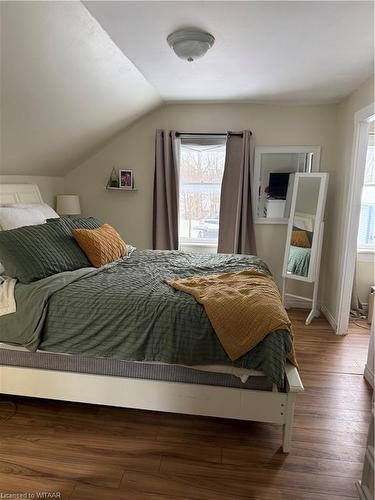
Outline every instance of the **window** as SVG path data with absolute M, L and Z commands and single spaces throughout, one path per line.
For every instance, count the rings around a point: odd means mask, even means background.
M 217 246 L 218 242 L 221 185 L 224 169 L 226 140 L 224 136 L 206 136 L 193 137 L 181 136 L 180 161 L 179 225 L 179 245 L 194 245 Z
M 359 250 L 366 250 L 375 251 L 375 137 L 372 133 L 369 138 L 369 143 L 367 152 L 364 183 L 362 191 L 361 206 L 360 217 L 357 246 Z

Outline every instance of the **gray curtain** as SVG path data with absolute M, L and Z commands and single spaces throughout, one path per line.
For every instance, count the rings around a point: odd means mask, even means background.
M 153 228 L 152 239 L 153 249 L 172 250 L 178 249 L 178 157 L 176 132 L 164 130 L 157 130 L 155 142 L 155 164 L 154 181 L 153 204 Z
M 246 130 L 240 135 L 228 133 L 226 148 L 226 155 L 224 172 L 221 191 L 220 212 L 220 218 L 218 252 L 223 253 L 236 253 L 256 255 L 256 246 L 252 211 L 251 188 L 251 132 Z

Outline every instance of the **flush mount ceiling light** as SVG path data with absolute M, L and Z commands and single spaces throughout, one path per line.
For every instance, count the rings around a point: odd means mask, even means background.
M 214 36 L 207 32 L 205 32 L 198 30 L 186 29 L 174 32 L 167 37 L 167 41 L 169 45 L 174 51 L 178 57 L 191 62 L 205 55 L 208 50 L 212 47 L 215 41 Z

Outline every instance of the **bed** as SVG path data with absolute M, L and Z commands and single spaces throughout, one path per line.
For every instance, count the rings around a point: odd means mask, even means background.
M 173 290 L 163 281 L 171 278 L 239 270 L 251 267 L 264 268 L 265 264 L 257 258 L 245 256 L 201 256 L 179 252 L 135 251 L 127 258 L 99 269 L 90 268 L 54 275 L 31 284 L 18 284 L 16 288 L 17 314 L 0 317 L 0 393 L 163 411 L 268 422 L 283 425 L 283 452 L 290 450 L 295 398 L 303 389 L 297 368 L 285 361 L 289 337 L 280 332 L 270 334 L 255 348 L 235 362 L 231 362 L 222 348 L 202 307 L 189 295 Z M 37 203 L 42 200 L 37 185 L 0 185 L 0 202 Z M 33 315 L 26 305 L 29 297 L 33 300 Z M 142 269 L 142 273 L 135 273 L 135 269 Z

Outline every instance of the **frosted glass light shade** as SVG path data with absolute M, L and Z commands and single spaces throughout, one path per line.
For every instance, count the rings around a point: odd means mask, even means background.
M 58 214 L 63 215 L 79 215 L 81 212 L 79 199 L 78 195 L 58 195 L 57 197 L 56 210 Z
M 170 34 L 167 38 L 167 41 L 169 45 L 174 51 L 178 57 L 191 62 L 204 56 L 208 50 L 212 47 L 215 41 L 214 36 L 206 32 L 198 30 L 183 29 Z

